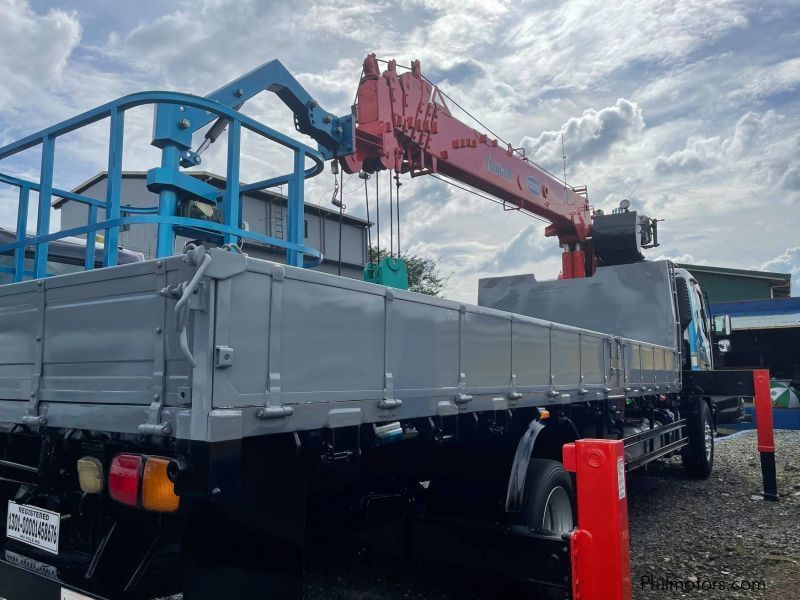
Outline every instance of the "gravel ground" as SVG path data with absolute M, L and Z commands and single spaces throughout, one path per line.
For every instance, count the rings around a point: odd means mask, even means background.
M 684 475 L 678 458 L 652 465 L 648 471 L 629 478 L 629 497 L 633 592 L 633 600 L 646 600 L 668 598 L 701 598 L 710 600 L 740 598 L 795 600 L 800 598 L 800 431 L 776 431 L 776 457 L 780 503 L 766 502 L 760 499 L 761 475 L 754 431 L 747 431 L 717 443 L 714 472 L 709 480 L 689 480 Z M 691 589 L 667 591 L 642 579 L 652 578 L 656 584 L 662 579 L 686 582 Z M 744 587 L 753 582 L 763 582 L 764 590 L 735 590 L 734 586 Z M 717 582 L 717 590 L 696 589 L 697 585 L 710 586 Z
M 648 470 L 633 473 L 628 480 L 633 592 L 634 600 L 673 598 L 701 598 L 705 600 L 725 600 L 733 598 L 800 600 L 800 432 L 776 432 L 776 453 L 780 503 L 765 502 L 756 495 L 761 488 L 759 461 L 754 432 L 749 431 L 717 443 L 714 474 L 707 480 L 691 480 L 685 476 L 679 458 L 651 464 Z M 325 550 L 316 550 L 310 558 L 304 597 L 316 600 L 401 600 L 414 599 L 472 600 L 508 598 L 512 591 L 498 588 L 494 579 L 434 565 L 359 558 L 351 548 L 333 545 Z M 762 590 L 732 588 L 762 586 Z M 672 591 L 663 587 L 674 581 Z

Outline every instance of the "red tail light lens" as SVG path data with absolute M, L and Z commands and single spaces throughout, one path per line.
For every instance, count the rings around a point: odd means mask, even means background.
M 113 458 L 109 471 L 108 488 L 110 497 L 120 503 L 136 507 L 139 503 L 139 493 L 143 459 L 142 455 L 128 454 L 119 454 Z

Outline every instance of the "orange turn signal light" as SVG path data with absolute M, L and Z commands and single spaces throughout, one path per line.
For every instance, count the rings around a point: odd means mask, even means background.
M 167 475 L 167 468 L 171 459 L 150 456 L 146 460 L 142 475 L 141 500 L 142 507 L 147 510 L 162 512 L 175 512 L 179 508 L 180 498 L 175 494 L 174 485 Z

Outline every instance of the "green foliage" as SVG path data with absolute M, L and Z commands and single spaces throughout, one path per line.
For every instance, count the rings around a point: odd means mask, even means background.
M 435 259 L 426 258 L 406 253 L 403 253 L 401 257 L 406 263 L 409 277 L 409 290 L 433 296 L 440 296 L 447 282 L 448 278 L 444 276 L 439 272 L 437 263 Z M 378 258 L 389 257 L 389 253 L 383 248 L 381 248 L 379 257 L 375 246 L 370 246 L 370 261 L 377 262 Z

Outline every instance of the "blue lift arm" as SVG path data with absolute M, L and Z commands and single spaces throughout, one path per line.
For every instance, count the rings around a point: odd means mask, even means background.
M 319 104 L 285 67 L 280 61 L 276 59 L 262 65 L 207 95 L 208 99 L 237 110 L 247 101 L 263 91 L 274 92 L 293 113 L 297 131 L 310 136 L 317 142 L 320 153 L 326 161 L 354 153 L 354 119 L 352 114 L 337 116 L 323 109 Z M 203 142 L 196 152 L 184 152 L 182 162 L 186 167 L 200 164 L 200 155 L 227 127 L 227 119 L 219 118 L 207 132 Z M 182 117 L 188 121 L 187 130 L 194 133 L 214 121 L 215 116 L 201 110 L 191 109 Z
M 240 144 L 240 129 L 229 117 L 195 107 L 170 104 L 157 104 L 151 144 L 162 149 L 162 165 L 148 171 L 147 188 L 160 196 L 160 216 L 171 216 L 180 201 L 191 198 L 214 204 L 221 199 L 226 221 L 241 226 L 240 193 L 289 183 L 289 212 L 287 241 L 303 245 L 303 190 L 301 181 L 290 182 L 291 176 L 273 178 L 244 186 L 238 185 L 239 173 L 238 148 Z M 293 112 L 296 130 L 314 138 L 324 161 L 350 155 L 354 150 L 354 119 L 352 114 L 338 117 L 321 108 L 318 103 L 278 60 L 273 60 L 232 81 L 207 95 L 205 99 L 237 112 L 246 101 L 263 91 L 274 92 Z M 237 147 L 237 156 L 229 154 L 227 172 L 229 183 L 222 198 L 216 188 L 181 173 L 179 167 L 191 167 L 200 164 L 202 154 L 230 124 L 228 144 Z M 158 227 L 157 254 L 163 256 L 171 254 L 174 242 L 174 228 L 165 223 Z M 192 135 L 213 121 L 197 151 L 192 150 Z M 293 266 L 304 266 L 302 255 L 290 249 L 286 261 Z M 295 154 L 294 173 L 303 172 L 305 159 L 302 154 Z M 190 237 L 202 236 L 202 229 L 183 232 Z M 237 236 L 224 234 L 223 243 L 235 242 Z
M 14 281 L 20 281 L 26 276 L 45 277 L 49 242 L 70 235 L 87 235 L 85 269 L 95 267 L 95 232 L 105 230 L 103 267 L 117 265 L 118 232 L 121 226 L 136 223 L 157 223 L 156 257 L 173 255 L 176 235 L 234 245 L 245 239 L 286 249 L 288 265 L 310 268 L 322 260 L 322 253 L 303 244 L 304 180 L 323 171 L 323 161 L 343 157 L 354 152 L 354 118 L 352 113 L 339 117 L 321 108 L 317 102 L 278 60 L 273 60 L 203 97 L 171 92 L 143 92 L 118 99 L 0 148 L 0 160 L 38 145 L 43 148 L 39 181 L 20 180 L 0 172 L 0 183 L 19 188 L 18 223 L 15 242 L 0 245 L 0 253 L 14 252 L 14 267 L 0 267 L 0 272 L 11 271 Z M 110 122 L 108 150 L 108 181 L 106 199 L 102 200 L 56 188 L 53 184 L 55 143 L 58 137 L 107 117 Z M 144 104 L 155 104 L 155 117 L 151 144 L 161 150 L 161 165 L 148 170 L 147 188 L 159 196 L 158 206 L 135 209 L 122 206 L 121 192 L 124 116 L 125 110 Z M 293 154 L 292 172 L 245 185 L 240 184 L 240 151 L 242 128 L 278 144 Z M 278 238 L 247 231 L 242 221 L 241 197 L 243 193 L 261 190 L 285 184 L 287 188 L 287 220 L 285 236 Z M 274 92 L 293 112 L 296 129 L 314 139 L 320 147 L 318 151 L 242 114 L 239 110 L 244 102 L 263 91 Z M 228 127 L 226 186 L 221 189 L 181 171 L 181 167 L 195 166 L 200 163 L 200 154 Z M 50 232 L 51 201 L 54 195 L 88 205 L 88 221 L 86 225 L 55 233 Z M 27 217 L 30 190 L 38 192 L 36 236 L 27 235 Z M 189 209 L 193 201 L 219 206 L 214 220 L 193 218 Z M 213 122 L 197 152 L 192 151 L 193 134 Z M 25 252 L 30 246 L 34 249 L 34 269 L 25 269 Z

